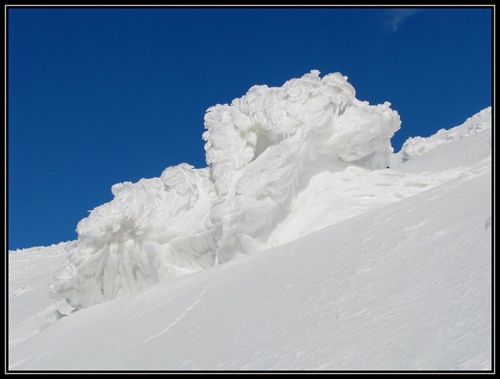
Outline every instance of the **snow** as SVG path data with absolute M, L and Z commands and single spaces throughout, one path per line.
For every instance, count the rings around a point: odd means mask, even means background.
M 296 218 L 304 216 L 293 209 L 305 206 L 310 196 L 310 181 L 319 177 L 332 189 L 331 180 L 339 182 L 334 174 L 347 172 L 351 166 L 370 169 L 387 167 L 392 151 L 390 139 L 400 126 L 399 115 L 389 107 L 390 103 L 374 106 L 356 99 L 354 89 L 339 72 L 321 77 L 316 69 L 298 79 L 292 79 L 279 88 L 253 86 L 243 98 L 233 100 L 231 105 L 216 105 L 206 112 L 204 137 L 208 168 L 196 170 L 187 164 L 167 168 L 159 178 L 113 185 L 114 200 L 97 208 L 77 225 L 78 240 L 68 247 L 69 260 L 59 272 L 51 288 L 53 294 L 67 298 L 75 308 L 83 308 L 143 289 L 166 278 L 187 274 L 286 242 L 315 230 L 308 229 L 292 235 L 283 232 L 283 227 L 274 233 L 279 224 L 293 223 Z M 307 215 L 312 224 L 320 215 Z M 322 172 L 332 174 L 323 179 Z M 322 221 L 316 228 L 328 225 Z
M 113 185 L 114 200 L 96 208 L 77 225 L 78 239 L 56 245 L 9 252 L 9 370 L 492 370 L 492 257 L 491 106 L 454 127 L 440 130 L 432 136 L 410 138 L 396 154 L 389 141 L 402 123 L 389 103 L 374 105 L 356 99 L 354 89 L 339 72 L 322 77 L 315 70 L 278 88 L 255 86 L 233 103 L 211 107 L 205 116 L 207 168 L 195 169 L 187 164 L 167 168 L 160 177 Z

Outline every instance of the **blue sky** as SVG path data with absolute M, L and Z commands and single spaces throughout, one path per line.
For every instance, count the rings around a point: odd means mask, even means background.
M 166 167 L 185 162 L 200 168 L 206 166 L 203 136 L 205 111 L 212 105 L 227 103 L 244 95 L 252 85 L 280 86 L 289 79 L 299 77 L 313 69 L 318 69 L 322 75 L 340 71 L 356 89 L 357 98 L 375 104 L 389 101 L 402 118 L 402 127 L 391 141 L 395 150 L 410 136 L 428 136 L 441 129 L 455 126 L 492 103 L 492 31 L 493 7 L 441 8 L 284 8 L 171 8 L 97 8 L 7 7 L 7 188 L 8 249 L 44 246 L 77 239 L 76 224 L 94 208 L 112 200 L 111 185 L 122 182 L 158 177 Z

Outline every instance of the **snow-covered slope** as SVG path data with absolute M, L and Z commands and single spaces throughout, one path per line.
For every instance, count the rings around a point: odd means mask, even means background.
M 207 268 L 245 254 L 249 254 L 296 239 L 345 217 L 346 210 L 352 216 L 373 206 L 377 201 L 347 203 L 341 192 L 356 187 L 360 177 L 375 169 L 386 168 L 393 150 L 389 140 L 400 126 L 399 116 L 388 103 L 374 106 L 356 99 L 354 89 L 340 73 L 329 74 L 321 78 L 316 70 L 298 79 L 292 79 L 279 88 L 253 86 L 245 96 L 229 104 L 211 107 L 205 116 L 207 169 L 196 169 L 186 164 L 167 168 L 159 178 L 144 179 L 136 183 L 121 183 L 113 186 L 114 200 L 93 210 L 89 216 L 77 225 L 78 240 L 68 246 L 68 261 L 57 275 L 51 288 L 52 294 L 68 299 L 75 308 L 82 308 L 140 290 L 163 279 L 179 276 Z M 395 195 L 403 197 L 416 192 L 410 188 Z M 343 210 L 335 205 L 336 200 L 344 204 Z M 297 229 L 297 220 L 306 227 Z M 311 207 L 310 212 L 304 215 L 303 209 Z M 388 182 L 383 176 L 379 181 Z
M 205 118 L 208 168 L 196 170 L 186 164 L 166 169 L 161 177 L 114 185 L 115 200 L 96 209 L 78 225 L 79 240 L 49 247 L 9 252 L 9 369 L 154 369 L 167 370 L 218 369 L 359 370 L 491 370 L 491 224 L 491 108 L 484 109 L 461 125 L 426 138 L 409 139 L 398 154 L 393 154 L 389 139 L 399 127 L 399 116 L 386 105 L 371 106 L 354 98 L 354 90 L 339 73 L 322 77 L 315 71 L 278 88 L 254 87 L 242 98 L 210 109 Z M 43 290 L 49 284 L 53 298 Z
M 491 231 L 490 174 L 485 174 L 468 180 L 457 179 L 395 204 L 391 204 L 337 224 L 296 241 L 203 271 L 159 283 L 141 292 L 81 310 L 61 319 L 27 341 L 16 346 L 9 353 L 10 369 L 209 370 L 491 370 Z

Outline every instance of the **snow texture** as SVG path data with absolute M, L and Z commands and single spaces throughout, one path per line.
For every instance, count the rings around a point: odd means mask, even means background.
M 491 106 L 457 126 L 425 138 L 411 137 L 395 155 L 389 141 L 400 126 L 399 116 L 387 103 L 374 106 L 356 99 L 354 89 L 339 72 L 321 77 L 315 70 L 299 79 L 292 79 L 279 88 L 253 86 L 243 98 L 208 109 L 205 119 L 207 168 L 195 169 L 187 163 L 167 168 L 160 177 L 113 185 L 114 200 L 96 208 L 77 225 L 78 239 L 57 245 L 9 252 L 9 368 L 15 370 L 93 370 L 490 370 L 492 366 L 491 261 L 492 236 L 491 189 Z
M 281 224 L 293 224 L 296 217 L 303 217 L 296 209 L 303 205 L 298 199 L 311 196 L 308 190 L 313 177 L 325 173 L 323 181 L 350 179 L 370 170 L 387 168 L 393 150 L 389 140 L 400 127 L 400 116 L 386 103 L 374 106 L 356 99 L 354 89 L 339 72 L 321 77 L 316 69 L 299 79 L 292 79 L 279 88 L 253 86 L 243 98 L 236 99 L 229 105 L 216 105 L 206 112 L 204 137 L 208 168 L 196 170 L 186 164 L 167 168 L 160 178 L 117 184 L 112 188 L 114 200 L 93 210 L 89 216 L 77 225 L 78 241 L 68 246 L 69 260 L 55 278 L 51 291 L 55 296 L 65 297 L 75 308 L 82 308 L 140 290 L 160 280 L 196 271 L 297 238 L 329 224 L 317 221 L 322 215 L 312 215 L 311 227 L 292 236 L 283 232 Z M 334 206 L 322 212 L 336 211 Z
M 441 129 L 430 138 L 418 137 L 409 138 L 403 145 L 400 152 L 395 155 L 396 160 L 399 160 L 403 162 L 413 159 L 424 154 L 440 145 L 444 144 L 477 134 L 487 129 L 491 128 L 491 107 L 488 107 L 469 118 L 461 125 L 449 130 Z

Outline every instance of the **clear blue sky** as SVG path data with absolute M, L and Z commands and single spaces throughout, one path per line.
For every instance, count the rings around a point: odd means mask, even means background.
M 428 136 L 440 129 L 454 127 L 492 103 L 492 34 L 493 8 L 298 8 L 74 8 L 7 8 L 8 119 L 7 126 L 7 225 L 9 249 L 43 246 L 77 239 L 76 224 L 94 208 L 112 200 L 111 187 L 115 183 L 158 177 L 166 167 L 185 162 L 200 168 L 206 166 L 203 136 L 205 111 L 212 105 L 229 102 L 244 95 L 252 85 L 280 86 L 289 79 L 299 77 L 313 69 L 319 69 L 322 75 L 338 71 L 347 76 L 357 92 L 357 98 L 375 104 L 389 101 L 402 118 L 402 128 L 391 141 L 397 152 L 409 136 Z

